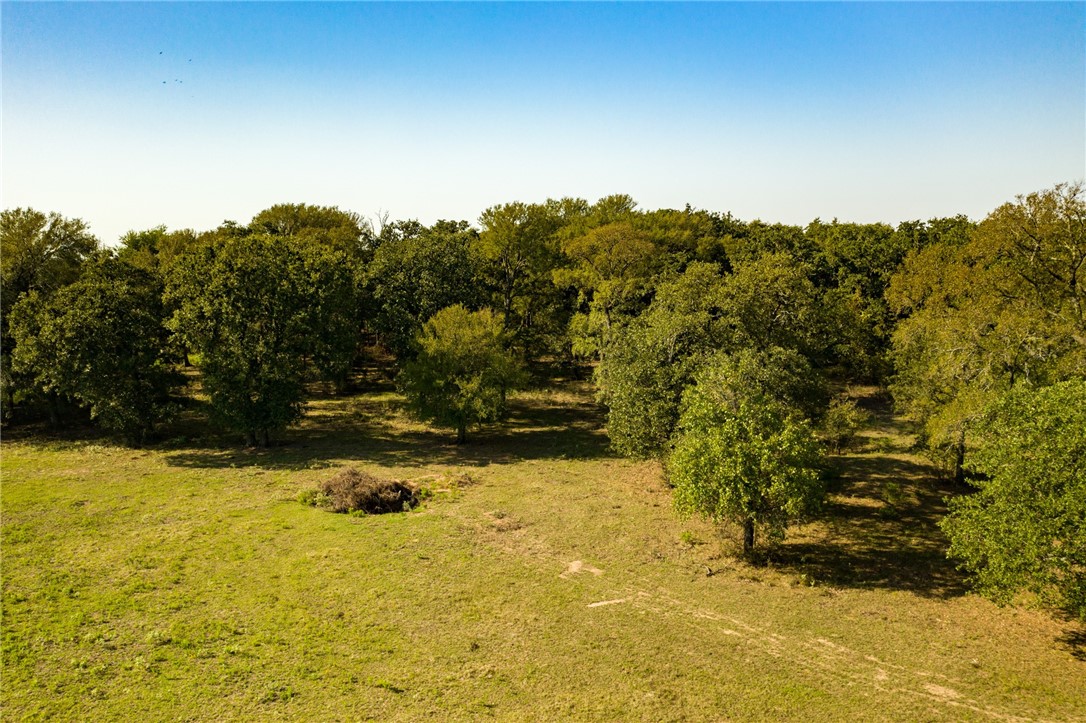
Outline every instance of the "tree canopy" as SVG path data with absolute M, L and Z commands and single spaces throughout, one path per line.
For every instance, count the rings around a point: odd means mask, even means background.
M 890 385 L 899 406 L 923 424 L 925 436 L 933 451 L 947 450 L 961 479 L 970 427 L 988 405 L 1015 385 L 1041 386 L 1083 374 L 1086 369 L 1086 317 L 1081 316 L 1085 299 L 1081 278 L 1086 256 L 1086 196 L 1081 185 L 1060 185 L 1001 206 L 965 237 L 955 234 L 910 254 L 891 280 L 886 296 L 893 310 L 903 317 L 893 333 L 892 357 L 896 373 Z
M 979 591 L 1003 603 L 1020 591 L 1031 591 L 1047 602 L 1060 606 L 1079 619 L 1086 622 L 1086 422 L 1086 381 L 1077 379 L 1034 390 L 1020 387 L 995 404 L 976 426 L 979 445 L 969 465 L 979 476 L 972 481 L 978 492 L 953 499 L 943 525 L 951 541 L 950 554 L 958 558 L 973 575 Z
M 14 368 L 28 375 L 34 383 L 47 392 L 71 396 L 89 409 L 92 418 L 136 443 L 143 443 L 170 410 L 169 392 L 179 381 L 166 355 L 167 338 L 160 287 L 151 275 L 108 257 L 92 265 L 79 280 L 47 296 L 35 291 L 24 297 L 12 312 L 11 331 L 15 341 Z
M 405 364 L 399 378 L 399 384 L 408 401 L 409 409 L 420 418 L 438 425 L 455 429 L 459 443 L 465 442 L 468 426 L 501 420 L 506 410 L 506 393 L 520 385 L 523 375 L 515 355 L 507 350 L 501 317 L 488 309 L 472 312 L 458 304 L 440 311 L 427 321 L 416 338 L 417 352 L 415 358 Z
M 249 443 L 267 445 L 271 433 L 283 429 L 302 415 L 307 357 L 334 368 L 343 363 L 341 340 L 349 340 L 353 349 L 354 317 L 340 303 L 353 286 L 341 253 L 300 241 L 256 234 L 200 245 L 181 258 L 172 268 L 165 298 L 176 307 L 171 326 L 186 345 L 200 355 L 205 387 L 210 395 L 213 417 L 226 427 L 244 433 Z
M 743 526 L 743 553 L 749 557 L 754 551 L 757 527 L 761 527 L 770 540 L 782 537 L 787 523 L 816 510 L 824 494 L 819 471 L 821 452 L 809 423 L 735 372 L 746 364 L 723 355 L 700 371 L 684 395 L 677 440 L 666 464 L 675 492 L 675 506 L 682 514 L 700 514 L 718 522 L 730 521 Z
M 401 359 L 411 355 L 414 338 L 424 323 L 442 309 L 457 304 L 476 310 L 484 300 L 479 285 L 479 262 L 474 245 L 478 234 L 465 222 L 440 221 L 429 228 L 420 228 L 416 233 L 394 238 L 380 245 L 366 271 L 366 288 L 371 310 L 370 322 L 384 343 Z

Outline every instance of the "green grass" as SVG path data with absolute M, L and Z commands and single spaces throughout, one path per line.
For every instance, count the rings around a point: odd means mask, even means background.
M 659 464 L 613 458 L 588 386 L 565 382 L 554 391 L 519 394 L 509 426 L 476 432 L 466 445 L 403 418 L 398 397 L 387 390 L 315 401 L 304 423 L 270 450 L 244 450 L 203 434 L 195 422 L 160 447 L 134 451 L 96 439 L 7 435 L 2 456 L 3 708 L 4 719 L 128 720 L 132 718 L 221 720 L 610 719 L 655 721 L 745 719 L 862 720 L 1086 719 L 1086 663 L 1080 661 L 1082 634 L 1038 611 L 997 607 L 967 592 L 960 576 L 943 557 L 944 541 L 935 525 L 947 490 L 909 447 L 898 421 L 882 411 L 856 451 L 837 460 L 838 478 L 824 518 L 794 530 L 764 568 L 737 562 L 733 538 L 701 522 L 676 519 Z M 296 498 L 345 465 L 428 485 L 435 494 L 413 512 L 360 518 L 323 512 Z

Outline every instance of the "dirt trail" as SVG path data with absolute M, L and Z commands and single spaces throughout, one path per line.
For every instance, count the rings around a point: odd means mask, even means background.
M 1009 721 L 1032 721 L 1040 719 L 1023 716 L 966 696 L 957 689 L 968 684 L 936 672 L 910 669 L 820 637 L 788 636 L 776 632 L 770 627 L 755 625 L 737 617 L 690 605 L 678 599 L 663 587 L 653 592 L 627 587 L 615 599 L 590 603 L 587 607 L 597 607 L 622 602 L 667 618 L 669 624 L 683 624 L 699 632 L 709 634 L 715 633 L 742 639 L 748 647 L 771 657 L 786 660 L 821 678 L 849 685 L 858 685 L 877 692 L 918 698 L 934 704 L 963 709 L 998 720 Z

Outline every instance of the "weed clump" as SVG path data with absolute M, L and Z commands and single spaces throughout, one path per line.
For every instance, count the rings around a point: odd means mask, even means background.
M 312 490 L 302 494 L 301 502 L 339 513 L 377 514 L 407 511 L 416 506 L 419 500 L 418 489 L 399 481 L 379 478 L 371 474 L 348 467 L 323 483 L 319 490 Z

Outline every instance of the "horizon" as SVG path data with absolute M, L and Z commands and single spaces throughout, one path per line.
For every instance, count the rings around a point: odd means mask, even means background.
M 627 193 L 644 209 L 696 207 L 740 218 L 805 226 L 815 218 L 890 223 L 963 214 L 976 221 L 1017 196 L 1086 177 L 1086 7 L 1085 3 L 929 4 L 379 4 L 355 3 L 220 4 L 30 3 L 1 4 L 3 80 L 3 204 L 82 218 L 102 242 L 113 245 L 124 232 L 159 226 L 205 230 L 229 219 L 241 222 L 277 203 L 307 203 L 430 223 L 442 218 L 470 220 L 497 203 Z

